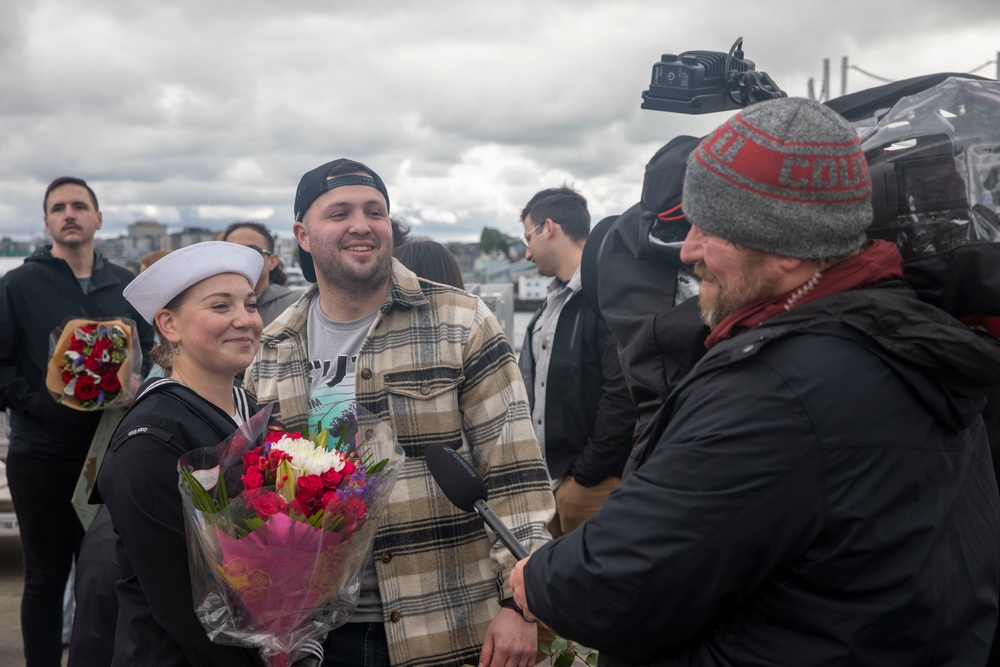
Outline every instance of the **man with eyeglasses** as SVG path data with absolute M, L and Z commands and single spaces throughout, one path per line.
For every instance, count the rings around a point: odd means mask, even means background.
M 555 495 L 556 514 L 548 528 L 557 537 L 572 531 L 598 510 L 607 496 L 618 483 L 631 448 L 636 415 L 617 354 L 617 344 L 602 317 L 589 308 L 581 290 L 580 268 L 583 249 L 591 227 L 585 198 L 569 186 L 546 189 L 533 196 L 521 213 L 527 259 L 534 262 L 540 275 L 552 277 L 546 298 L 528 325 L 519 363 L 528 392 L 534 430 L 541 446 Z

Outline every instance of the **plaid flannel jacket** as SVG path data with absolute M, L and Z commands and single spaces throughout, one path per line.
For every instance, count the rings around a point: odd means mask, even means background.
M 512 595 L 507 580 L 515 561 L 477 515 L 456 509 L 439 490 L 429 473 L 423 455 L 428 445 L 441 444 L 454 448 L 481 474 L 488 488 L 490 506 L 531 553 L 550 539 L 546 527 L 554 512 L 553 496 L 531 423 L 525 388 L 511 347 L 493 314 L 478 297 L 454 288 L 418 280 L 415 275 L 393 259 L 391 289 L 357 356 L 356 393 L 358 403 L 391 426 L 407 455 L 374 542 L 375 560 L 392 665 L 413 666 L 477 664 L 485 631 L 499 609 L 498 600 Z M 245 376 L 245 388 L 261 404 L 274 403 L 272 414 L 292 430 L 305 428 L 308 407 L 307 312 L 318 291 L 316 286 L 266 328 L 258 355 Z

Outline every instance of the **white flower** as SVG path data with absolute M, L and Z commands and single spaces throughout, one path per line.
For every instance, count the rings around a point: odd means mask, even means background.
M 271 448 L 283 451 L 291 457 L 290 465 L 302 474 L 320 475 L 328 470 L 332 469 L 338 472 L 342 470 L 345 464 L 344 456 L 338 451 L 328 451 L 318 447 L 308 439 L 300 438 L 293 438 L 284 434 L 278 441 L 272 444 Z

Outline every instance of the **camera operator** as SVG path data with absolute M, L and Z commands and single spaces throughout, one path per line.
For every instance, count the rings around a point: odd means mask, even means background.
M 1000 584 L 1000 505 L 981 414 L 985 389 L 1000 382 L 1000 342 L 977 333 L 915 297 L 903 278 L 903 261 L 893 243 L 864 238 L 872 219 L 871 180 L 856 131 L 843 117 L 813 101 L 785 98 L 751 105 L 702 140 L 688 161 L 682 197 L 690 228 L 679 256 L 702 277 L 699 308 L 710 328 L 707 353 L 669 396 L 652 427 L 648 446 L 633 454 L 634 469 L 587 524 L 520 561 L 511 578 L 516 603 L 559 633 L 601 650 L 602 664 L 985 664 L 992 643 Z

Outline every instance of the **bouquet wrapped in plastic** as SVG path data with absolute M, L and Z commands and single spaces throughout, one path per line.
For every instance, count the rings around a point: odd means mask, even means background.
M 67 320 L 52 332 L 50 339 L 50 358 L 47 369 L 46 386 L 56 401 L 68 407 L 82 411 L 102 410 L 111 407 L 128 407 L 141 383 L 142 356 L 135 323 L 128 318 L 106 319 L 75 319 Z
M 305 642 L 322 638 L 349 618 L 357 604 L 362 567 L 371 551 L 375 530 L 405 455 L 389 427 L 357 407 L 346 413 L 335 434 L 323 431 L 306 437 L 268 425 L 270 408 L 263 409 L 219 446 L 192 451 L 179 459 L 180 487 L 184 509 L 195 612 L 213 642 L 258 648 L 266 664 L 276 667 L 288 665 Z

